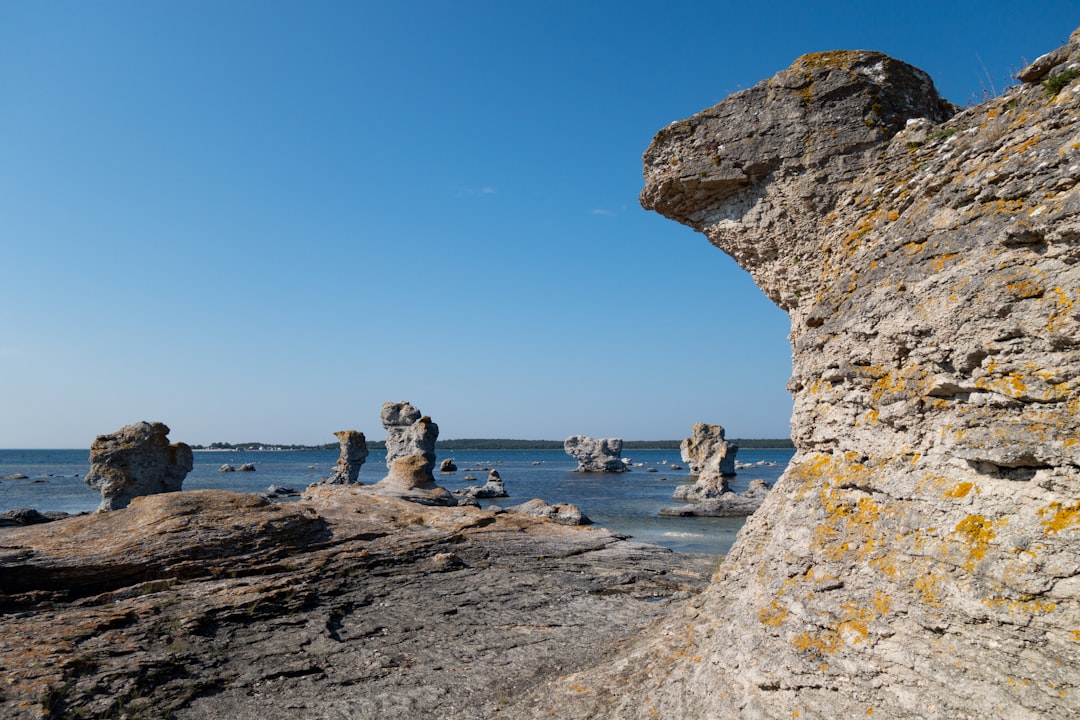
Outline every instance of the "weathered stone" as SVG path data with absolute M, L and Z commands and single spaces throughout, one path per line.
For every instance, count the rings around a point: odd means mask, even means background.
M 455 497 L 463 498 L 484 499 L 504 498 L 509 497 L 504 484 L 497 470 L 492 469 L 489 473 L 486 484 L 482 486 L 473 486 L 452 492 Z
M 552 506 L 542 499 L 536 498 L 521 504 L 505 508 L 506 512 L 550 519 L 556 523 L 571 526 L 591 524 L 591 520 L 575 505 L 568 503 L 558 503 Z
M 672 495 L 674 499 L 683 500 L 689 502 L 694 502 L 719 497 L 723 494 L 731 492 L 727 478 L 716 470 L 709 470 L 695 477 L 694 482 L 678 485 Z
M 623 442 L 621 438 L 610 438 L 596 439 L 581 435 L 574 435 L 567 438 L 564 442 L 564 449 L 567 454 L 575 458 L 579 464 L 575 472 L 598 472 L 613 473 L 623 472 L 630 470 L 621 458 Z
M 86 485 L 102 493 L 101 511 L 124 508 L 137 496 L 180 490 L 184 479 L 193 467 L 193 455 L 189 446 L 183 443 L 169 444 L 167 437 L 169 428 L 162 423 L 145 421 L 126 426 L 112 434 L 98 436 L 91 445 L 90 458 L 91 467 L 85 478 Z
M 381 415 L 383 425 L 387 432 L 386 443 L 386 467 L 391 468 L 395 460 L 401 457 L 416 455 L 429 457 L 433 468 L 435 459 L 435 445 L 438 435 L 438 427 L 429 417 L 421 416 L 421 412 L 407 402 L 384 403 Z
M 238 469 L 239 472 L 256 472 L 256 467 L 254 463 L 243 463 Z
M 725 429 L 721 426 L 702 423 L 695 423 L 692 428 L 692 435 L 681 442 L 680 451 L 682 460 L 688 464 L 691 475 L 700 475 L 706 473 L 717 473 L 727 476 L 732 476 L 736 474 L 735 464 L 738 447 L 735 443 L 725 440 Z
M 1065 83 L 1053 97 L 1039 85 L 1022 85 L 953 117 L 923 72 L 871 52 L 808 55 L 774 77 L 660 133 L 645 155 L 644 205 L 699 230 L 737 261 L 791 317 L 794 460 L 758 510 L 749 518 L 710 587 L 681 617 L 673 616 L 634 649 L 621 650 L 618 659 L 539 690 L 508 711 L 516 717 L 540 717 L 553 707 L 561 718 L 691 717 L 1080 718 L 1080 257 L 1080 82 Z M 922 116 L 938 124 L 926 134 L 908 135 L 905 120 Z M 1076 34 L 1066 51 L 1070 63 L 1080 61 Z
M 225 491 L 193 491 L 136 498 L 125 512 L 96 514 L 45 525 L 4 529 L 0 560 L 0 716 L 7 718 L 153 718 L 262 720 L 327 717 L 454 720 L 486 720 L 538 683 L 585 667 L 599 649 L 642 633 L 660 614 L 680 605 L 707 582 L 714 560 L 637 544 L 601 528 L 567 527 L 530 517 L 465 508 L 432 508 L 363 493 L 365 486 L 315 486 L 307 500 L 283 504 Z
M 340 450 L 338 459 L 331 476 L 322 482 L 328 484 L 349 484 L 356 483 L 360 470 L 369 452 L 364 433 L 353 430 L 344 430 L 333 433 L 339 440 Z
M 229 472 L 235 472 L 235 467 L 229 464 L 223 464 L 218 468 L 218 472 L 224 473 Z
M 381 411 L 381 422 L 384 428 L 400 426 L 409 427 L 421 418 L 422 414 L 419 410 L 406 401 L 399 402 L 388 402 L 383 404 Z
M 440 472 L 448 473 L 457 471 L 457 467 L 452 458 L 445 458 L 440 464 Z
M 663 516 L 730 517 L 747 517 L 760 508 L 768 492 L 768 487 L 763 480 L 752 480 L 745 492 L 739 494 L 729 490 L 706 495 L 694 492 L 699 489 L 698 484 L 690 484 L 679 487 L 673 495 L 674 499 L 682 499 L 692 503 L 684 506 L 662 508 L 658 513 Z M 686 492 L 679 492 L 686 487 Z

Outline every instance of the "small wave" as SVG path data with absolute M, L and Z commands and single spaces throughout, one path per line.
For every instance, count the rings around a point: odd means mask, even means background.
M 673 531 L 661 533 L 665 537 L 694 538 L 702 538 L 707 536 L 702 533 L 697 533 Z

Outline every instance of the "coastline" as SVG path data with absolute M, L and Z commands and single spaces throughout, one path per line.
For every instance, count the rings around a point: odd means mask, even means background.
M 536 686 L 598 662 L 617 643 L 627 642 L 705 586 L 717 564 L 715 557 L 686 555 L 634 542 L 603 528 L 560 526 L 551 521 L 469 508 L 433 508 L 327 486 L 296 503 L 279 504 L 223 491 L 190 491 L 137 498 L 128 509 L 3 531 L 0 578 L 5 588 L 0 654 L 5 689 L 0 706 L 8 717 L 141 714 L 145 716 L 266 718 L 306 716 L 488 718 Z

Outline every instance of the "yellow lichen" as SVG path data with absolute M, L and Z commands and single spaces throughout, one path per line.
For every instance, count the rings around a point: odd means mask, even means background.
M 943 493 L 948 497 L 955 498 L 961 498 L 967 496 L 974 484 L 970 482 L 961 482 Z
M 1055 501 L 1046 507 L 1039 509 L 1038 514 L 1041 520 L 1046 535 L 1053 535 L 1080 525 L 1080 500 L 1064 508 L 1060 502 Z

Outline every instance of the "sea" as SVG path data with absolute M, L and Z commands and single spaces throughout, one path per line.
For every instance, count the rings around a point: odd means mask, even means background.
M 662 517 L 659 509 L 683 504 L 671 498 L 675 487 L 688 481 L 688 473 L 676 450 L 637 450 L 623 453 L 633 470 L 617 474 L 586 474 L 574 472 L 577 462 L 560 450 L 439 450 L 438 461 L 451 456 L 459 470 L 451 473 L 435 472 L 437 482 L 450 491 L 485 482 L 490 468 L 498 471 L 511 498 L 480 502 L 508 507 L 538 497 L 551 504 L 566 502 L 578 506 L 593 522 L 641 542 L 663 546 L 682 553 L 726 554 L 743 524 L 744 518 Z M 78 513 L 96 510 L 101 496 L 83 481 L 89 469 L 89 450 L 34 450 L 0 450 L 0 512 L 20 508 Z M 300 490 L 330 474 L 339 454 L 336 450 L 194 450 L 194 467 L 182 484 L 185 490 L 214 488 L 261 495 L 274 485 Z M 738 451 L 739 470 L 730 481 L 733 491 L 742 492 L 751 480 L 762 479 L 771 487 L 779 478 L 794 454 L 794 449 L 747 449 Z M 357 479 L 366 485 L 376 482 L 386 475 L 385 450 L 372 450 Z M 223 464 L 237 468 L 246 463 L 254 464 L 254 472 L 219 472 Z

